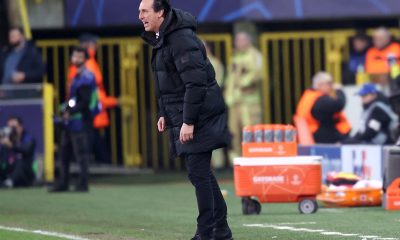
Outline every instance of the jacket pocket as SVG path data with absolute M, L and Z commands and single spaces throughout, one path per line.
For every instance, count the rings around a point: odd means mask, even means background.
M 168 117 L 171 122 L 171 125 L 174 127 L 180 127 L 183 123 L 183 105 L 179 104 L 180 105 L 167 105 L 166 108 L 166 113 Z

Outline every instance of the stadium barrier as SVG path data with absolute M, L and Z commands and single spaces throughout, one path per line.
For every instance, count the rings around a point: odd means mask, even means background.
M 114 165 L 121 164 L 126 167 L 137 167 L 157 169 L 170 169 L 181 170 L 184 163 L 178 159 L 170 162 L 168 151 L 168 138 L 166 134 L 159 135 L 156 128 L 157 120 L 157 104 L 151 70 L 151 48 L 144 43 L 141 38 L 101 38 L 98 44 L 97 59 L 103 74 L 104 84 L 108 94 L 120 97 L 120 108 L 110 110 L 111 124 L 110 129 L 106 132 L 111 148 L 111 157 Z M 65 100 L 67 77 L 72 48 L 78 44 L 78 40 L 70 39 L 60 40 L 38 40 L 37 45 L 40 49 L 44 60 L 47 64 L 47 74 L 44 78 L 44 83 L 50 83 L 54 84 L 55 112 L 59 113 L 58 105 Z M 225 65 L 229 64 L 232 55 L 231 34 L 206 34 L 199 36 L 211 45 L 216 55 Z
M 264 107 L 264 122 L 269 123 L 290 123 L 298 101 L 303 91 L 307 88 L 311 86 L 311 80 L 314 73 L 322 70 L 331 72 L 336 82 L 341 82 L 342 74 L 342 61 L 348 58 L 349 46 L 349 38 L 355 34 L 355 30 L 338 30 L 332 31 L 284 32 L 265 33 L 260 36 L 260 45 L 264 61 L 264 79 L 263 83 L 264 105 L 272 107 Z
M 105 38 L 100 40 L 97 57 L 104 76 L 105 85 L 109 95 L 120 96 L 121 109 L 111 109 L 111 127 L 107 134 L 110 142 L 113 164 L 122 164 L 127 167 L 139 167 L 156 169 L 179 170 L 184 166 L 183 162 L 178 159 L 170 161 L 168 155 L 168 139 L 166 134 L 159 135 L 156 128 L 157 118 L 157 105 L 152 78 L 150 61 L 151 57 L 151 48 L 145 44 L 140 38 Z M 264 61 L 263 98 L 264 108 L 264 123 L 290 123 L 298 100 L 303 90 L 311 86 L 311 78 L 314 73 L 321 70 L 325 70 L 332 73 L 337 82 L 341 81 L 343 62 L 349 59 L 350 47 L 350 38 L 355 35 L 355 30 L 336 30 L 328 31 L 286 32 L 262 33 L 259 38 L 259 42 Z M 48 65 L 48 72 L 44 82 L 53 83 L 56 102 L 60 103 L 65 97 L 65 86 L 71 48 L 79 43 L 75 40 L 40 40 L 36 42 L 41 49 L 43 57 Z M 228 34 L 207 34 L 199 36 L 210 44 L 216 57 L 220 58 L 225 66 L 229 64 L 232 54 L 232 36 Z M 400 30 L 391 30 L 396 36 L 400 36 Z

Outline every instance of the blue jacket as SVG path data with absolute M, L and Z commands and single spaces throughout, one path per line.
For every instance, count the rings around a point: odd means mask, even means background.
M 84 68 L 81 72 L 76 75 L 73 79 L 69 90 L 70 96 L 67 103 L 66 109 L 70 114 L 70 119 L 67 125 L 70 131 L 81 131 L 85 127 L 92 127 L 93 117 L 99 112 L 100 108 L 98 99 L 97 88 L 95 77 L 91 72 Z

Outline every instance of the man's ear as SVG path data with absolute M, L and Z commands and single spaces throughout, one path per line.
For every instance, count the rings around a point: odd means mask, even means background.
M 164 16 L 164 9 L 160 10 L 158 13 L 158 17 L 160 18 Z

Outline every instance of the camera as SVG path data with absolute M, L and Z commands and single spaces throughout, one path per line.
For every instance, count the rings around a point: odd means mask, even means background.
M 0 139 L 6 138 L 10 138 L 11 135 L 13 131 L 13 129 L 7 126 L 5 127 L 0 128 Z

